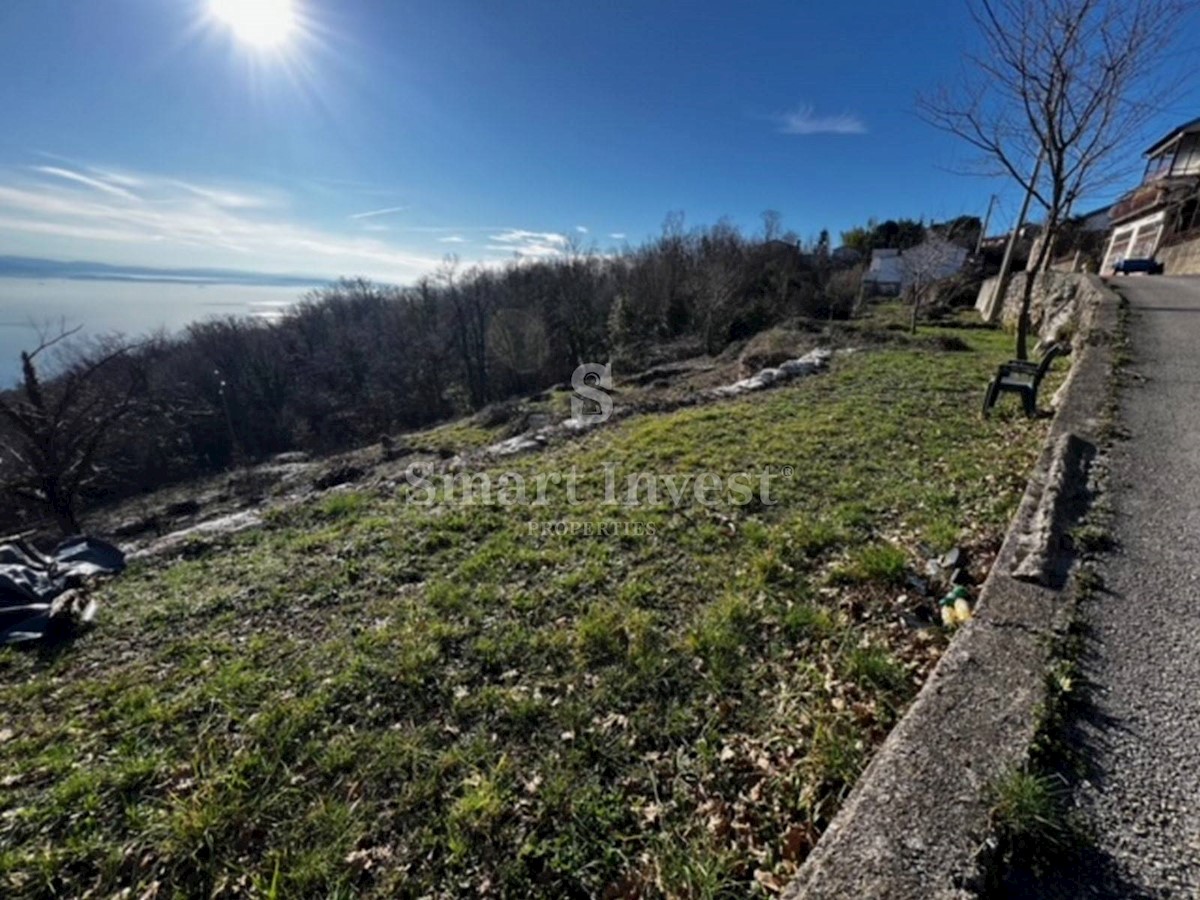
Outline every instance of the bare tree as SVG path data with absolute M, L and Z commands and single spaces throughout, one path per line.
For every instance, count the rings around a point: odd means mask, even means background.
M 17 498 L 47 507 L 66 536 L 80 532 L 77 512 L 79 496 L 97 475 L 96 459 L 112 429 L 135 409 L 142 381 L 136 366 L 126 366 L 124 373 L 108 378 L 119 362 L 128 362 L 129 344 L 113 343 L 73 363 L 60 376 L 44 384 L 37 367 L 38 357 L 78 332 L 79 328 L 61 331 L 53 337 L 43 334 L 37 348 L 21 353 L 22 379 L 14 393 L 0 397 L 0 418 L 8 426 L 0 436 L 0 449 L 7 464 L 4 488 Z
M 1157 110 L 1168 87 L 1156 83 L 1166 49 L 1181 31 L 1182 17 L 1196 7 L 1195 0 L 969 0 L 969 8 L 982 37 L 983 51 L 966 56 L 966 73 L 953 87 L 917 101 L 920 113 L 932 125 L 963 139 L 979 152 L 986 172 L 1010 176 L 1032 195 L 1045 211 L 1045 237 L 1026 271 L 1036 274 L 1046 262 L 1058 230 L 1076 202 L 1113 178 L 1121 155 Z M 1018 330 L 1017 356 L 1026 359 L 1033 277 L 1026 277 Z
M 761 216 L 763 223 L 763 240 L 767 242 L 781 239 L 783 234 L 783 226 L 782 228 L 783 216 L 779 211 L 772 209 L 762 211 Z
M 695 267 L 692 291 L 696 303 L 700 334 L 705 344 L 706 352 L 717 353 L 728 343 L 730 327 L 736 314 L 736 307 L 744 293 L 746 253 L 745 243 L 734 226 L 723 218 L 716 226 L 699 235 L 697 246 L 700 252 L 699 264 Z
M 916 334 L 919 314 L 934 284 L 956 272 L 965 258 L 965 250 L 937 235 L 931 235 L 924 243 L 902 252 L 900 262 L 903 289 L 911 304 L 911 315 L 910 332 Z

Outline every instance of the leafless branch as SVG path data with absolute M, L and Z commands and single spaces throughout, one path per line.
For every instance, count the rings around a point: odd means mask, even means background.
M 930 125 L 963 140 L 989 169 L 1004 173 L 1032 195 L 1044 212 L 1046 234 L 1039 257 L 1050 251 L 1057 229 L 1077 202 L 1110 183 L 1130 145 L 1157 110 L 1154 102 L 1167 87 L 1158 79 L 1166 47 L 1174 41 L 1180 20 L 1198 6 L 1196 0 L 968 0 L 970 12 L 980 35 L 983 51 L 967 55 L 965 77 L 952 88 L 918 98 L 918 113 Z M 1019 332 L 1018 351 L 1024 352 L 1024 328 Z M 1044 257 L 1031 264 L 1035 272 L 1044 262 Z

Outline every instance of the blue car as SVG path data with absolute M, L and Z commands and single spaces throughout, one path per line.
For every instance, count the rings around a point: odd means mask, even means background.
M 1134 258 L 1120 260 L 1113 265 L 1113 275 L 1123 274 L 1142 273 L 1154 275 L 1162 275 L 1164 268 L 1163 264 L 1151 258 Z

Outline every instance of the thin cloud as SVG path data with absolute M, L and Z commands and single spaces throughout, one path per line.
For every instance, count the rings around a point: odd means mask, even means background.
M 68 223 L 48 222 L 0 215 L 0 230 L 4 230 L 82 240 L 136 244 L 144 243 L 146 239 L 145 234 L 108 227 L 97 227 L 73 225 Z
M 368 219 L 395 214 L 408 210 L 410 206 L 396 206 L 354 214 L 348 217 L 352 220 L 361 220 Z
M 586 226 L 578 225 L 575 228 L 576 231 L 581 234 L 588 234 L 589 230 Z
M 558 245 L 565 245 L 569 242 L 567 237 L 561 233 L 545 232 L 536 232 L 519 229 L 508 229 L 499 234 L 490 236 L 491 240 L 502 243 L 514 243 L 518 244 L 523 242 L 534 241 Z
M 105 179 L 83 164 L 0 171 L 0 233 L 41 236 L 54 242 L 45 246 L 47 255 L 76 258 L 85 253 L 103 262 L 130 265 L 178 265 L 243 268 L 249 259 L 259 268 L 325 277 L 356 274 L 392 281 L 410 280 L 438 267 L 439 257 L 363 234 L 347 234 L 273 216 L 258 191 L 248 192 L 141 173 L 121 174 L 122 183 L 140 185 L 137 194 Z
M 127 189 L 109 183 L 77 172 L 54 166 L 34 166 L 33 170 L 43 174 L 85 185 L 99 191 L 127 199 L 136 200 L 137 196 Z
M 44 151 L 33 151 L 36 155 L 59 164 L 48 168 L 56 170 L 55 174 L 61 175 L 65 171 L 71 179 L 77 174 L 88 173 L 100 181 L 113 186 L 129 188 L 137 188 L 145 185 L 142 180 L 130 174 L 85 164 L 69 157 Z
M 89 171 L 107 183 L 128 188 L 135 188 L 143 186 L 144 182 L 138 178 L 124 174 L 96 168 L 86 167 Z
M 296 197 L 263 185 L 166 176 L 150 172 L 102 169 L 81 161 L 50 160 L 47 165 L 0 168 L 0 243 L 37 241 L 39 253 L 49 257 L 96 260 L 110 265 L 239 269 L 317 278 L 357 275 L 404 284 L 438 268 L 445 252 L 469 246 L 473 262 L 488 266 L 564 258 L 571 252 L 572 240 L 567 234 L 497 225 L 452 224 L 427 227 L 385 223 L 381 217 L 404 208 L 372 209 L 338 225 L 320 225 L 296 212 Z
M 234 209 L 247 209 L 262 208 L 270 205 L 269 201 L 262 197 L 229 190 L 210 188 L 179 180 L 172 180 L 172 184 L 196 196 L 209 201 L 218 206 Z
M 609 238 L 615 240 L 625 240 L 627 236 L 626 233 L 620 232 L 616 232 L 614 233 L 610 233 Z
M 507 231 L 510 227 L 497 225 L 484 226 L 449 225 L 451 226 L 403 226 L 399 229 L 408 232 L 422 234 L 455 234 L 465 232 L 484 232 Z
M 849 112 L 835 115 L 818 115 L 813 105 L 805 105 L 777 117 L 779 132 L 784 134 L 801 135 L 833 134 L 850 135 L 866 134 L 868 130 L 865 122 L 857 115 Z
M 536 232 L 519 229 L 508 229 L 498 234 L 490 235 L 489 240 L 493 242 L 485 248 L 489 250 L 511 253 L 520 258 L 529 259 L 551 258 L 563 255 L 570 243 L 569 239 L 563 234 L 551 232 Z

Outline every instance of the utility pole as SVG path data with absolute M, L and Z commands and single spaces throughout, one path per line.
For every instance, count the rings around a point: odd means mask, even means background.
M 1010 279 L 1010 271 L 1017 241 L 1025 222 L 1044 159 L 1044 153 L 1040 153 L 1038 157 L 1016 222 L 1009 237 L 1005 252 L 992 297 L 993 309 L 997 311 L 1002 311 Z
M 997 195 L 992 193 L 987 210 L 978 238 L 974 253 L 977 257 L 981 252 L 983 242 L 986 236 L 995 205 L 997 201 Z

